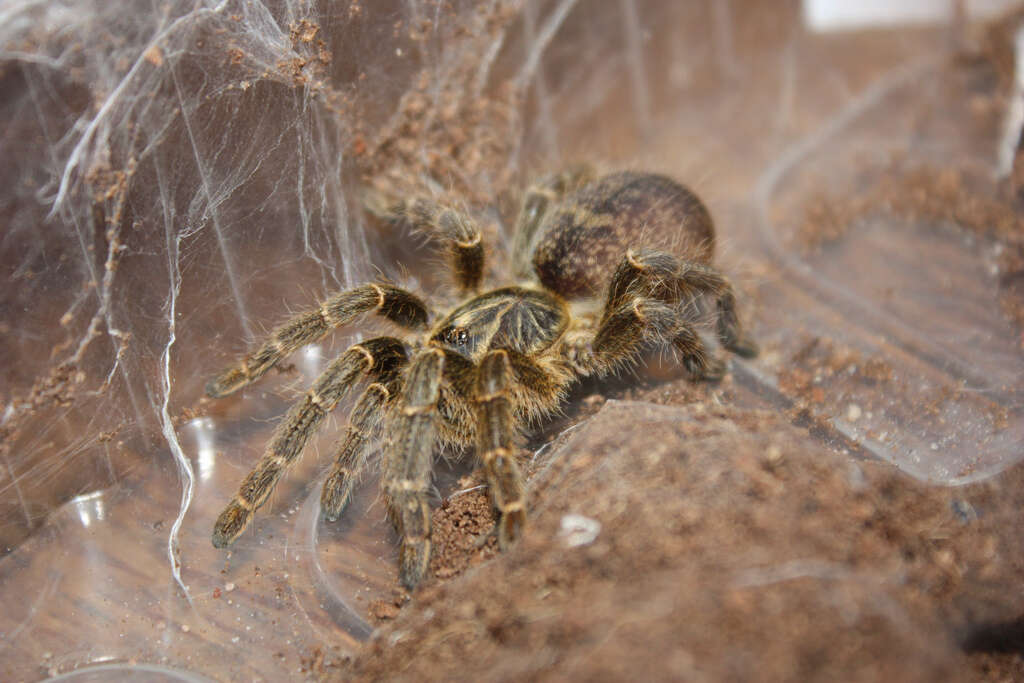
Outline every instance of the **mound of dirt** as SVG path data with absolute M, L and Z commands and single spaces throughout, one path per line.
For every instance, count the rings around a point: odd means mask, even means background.
M 1023 468 L 1012 470 L 991 483 L 960 489 L 929 488 L 878 462 L 855 462 L 828 449 L 775 414 L 705 405 L 659 406 L 644 402 L 612 401 L 549 455 L 533 476 L 530 531 L 513 550 L 481 564 L 482 545 L 458 537 L 480 539 L 481 528 L 456 524 L 460 505 L 478 511 L 485 492 L 479 489 L 449 501 L 435 531 L 439 546 L 463 549 L 468 560 L 458 566 L 449 551 L 445 567 L 469 567 L 457 578 L 435 580 L 419 590 L 393 620 L 385 621 L 355 660 L 322 669 L 323 677 L 401 680 L 928 680 L 1003 679 L 1023 673 L 1020 591 L 1024 574 L 1019 539 Z

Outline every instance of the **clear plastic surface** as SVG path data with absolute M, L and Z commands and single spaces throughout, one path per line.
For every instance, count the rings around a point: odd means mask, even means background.
M 735 282 L 763 354 L 753 361 L 730 360 L 742 401 L 791 414 L 829 445 L 890 462 L 915 477 L 951 486 L 994 475 L 1024 456 L 1024 339 L 1003 304 L 1002 234 L 882 200 L 841 223 L 846 230 L 820 241 L 804 231 L 811 209 L 891 189 L 893 169 L 961 169 L 996 185 L 1006 89 L 995 66 L 958 66 L 957 56 L 995 38 L 953 20 L 906 29 L 814 34 L 791 3 L 531 2 L 527 3 L 285 2 L 7 3 L 0 9 L 0 256 L 3 380 L 0 392 L 0 594 L 0 675 L 6 680 L 88 680 L 131 673 L 137 680 L 278 679 L 314 669 L 325 651 L 352 652 L 373 629 L 372 604 L 396 592 L 395 540 L 368 474 L 342 520 L 328 525 L 318 515 L 319 485 L 350 406 L 344 403 L 230 552 L 210 545 L 213 520 L 261 452 L 286 408 L 346 344 L 371 331 L 358 324 L 292 356 L 289 367 L 224 400 L 202 399 L 204 383 L 281 320 L 330 292 L 382 273 L 429 294 L 444 293 L 419 244 L 384 232 L 361 211 L 361 190 L 373 181 L 463 199 L 483 220 L 496 273 L 505 261 L 514 202 L 529 179 L 576 160 L 661 171 L 692 185 L 710 204 L 720 236 L 719 262 Z M 452 492 L 459 466 L 436 478 L 439 496 Z

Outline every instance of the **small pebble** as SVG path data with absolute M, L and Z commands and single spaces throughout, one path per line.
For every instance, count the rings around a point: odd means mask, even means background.
M 854 422 L 858 420 L 862 415 L 862 410 L 859 405 L 852 403 L 848 405 L 846 417 L 848 422 Z
M 232 582 L 227 582 L 224 587 L 225 591 L 229 592 L 233 591 L 236 587 L 234 583 Z
M 596 520 L 578 514 L 567 514 L 562 517 L 559 534 L 565 541 L 567 547 L 576 547 L 592 544 L 601 531 L 601 524 Z
M 977 519 L 978 515 L 976 511 L 969 501 L 965 500 L 956 499 L 951 502 L 951 507 L 958 520 L 963 524 L 969 523 Z

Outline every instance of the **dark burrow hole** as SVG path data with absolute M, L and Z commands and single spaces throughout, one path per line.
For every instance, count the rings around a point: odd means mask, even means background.
M 968 627 L 964 635 L 961 639 L 961 647 L 967 654 L 983 653 L 1024 655 L 1024 615 L 1008 621 L 976 624 Z

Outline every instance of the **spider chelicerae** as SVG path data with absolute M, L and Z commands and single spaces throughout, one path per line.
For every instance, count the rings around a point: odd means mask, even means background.
M 328 413 L 360 382 L 368 383 L 352 409 L 347 430 L 322 490 L 321 509 L 327 520 L 336 520 L 344 509 L 377 435 L 382 432 L 382 491 L 390 518 L 400 538 L 399 579 L 410 590 L 421 581 L 429 564 L 431 535 L 429 493 L 434 452 L 440 445 L 475 446 L 496 512 L 499 547 L 506 548 L 521 535 L 526 521 L 526 490 L 520 469 L 518 439 L 523 428 L 555 410 L 577 378 L 612 373 L 653 343 L 671 346 L 694 378 L 718 379 L 726 366 L 709 352 L 693 324 L 705 308 L 713 305 L 718 338 L 725 348 L 747 357 L 757 354 L 756 346 L 740 327 L 731 283 L 711 265 L 715 236 L 710 213 L 694 193 L 665 176 L 627 171 L 596 177 L 588 168 L 577 168 L 547 177 L 526 192 L 517 221 L 511 255 L 516 284 L 480 292 L 486 258 L 481 231 L 465 213 L 426 199 L 368 201 L 369 210 L 385 220 L 408 223 L 438 236 L 445 244 L 461 302 L 448 311 L 435 312 L 421 297 L 391 284 L 376 282 L 338 293 L 275 329 L 259 348 L 209 382 L 209 396 L 222 398 L 254 381 L 289 354 L 364 313 L 380 315 L 409 334 L 376 337 L 351 346 L 332 362 L 282 420 L 265 454 L 216 521 L 212 539 L 216 548 L 228 546 L 241 534 Z

